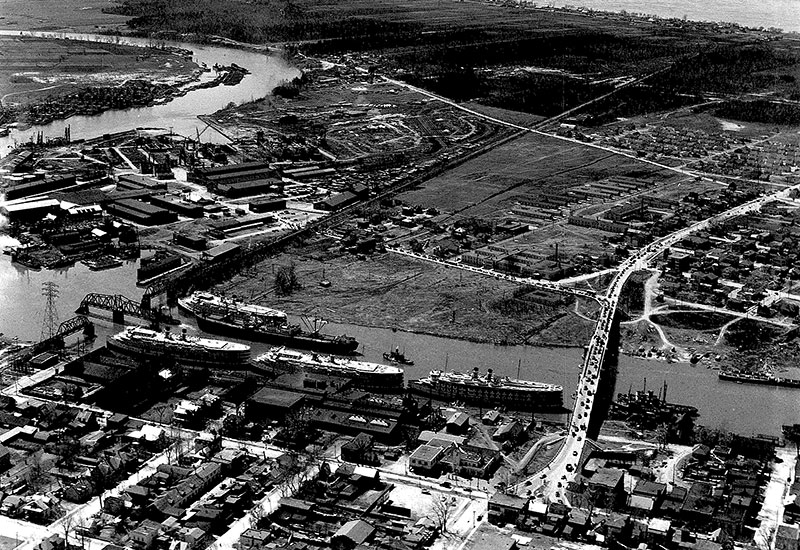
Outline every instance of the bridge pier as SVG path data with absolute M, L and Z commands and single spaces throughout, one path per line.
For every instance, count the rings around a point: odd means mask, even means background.
M 122 310 L 118 310 L 114 309 L 116 310 L 112 310 L 112 319 L 115 324 L 124 324 L 124 313 Z
M 151 296 L 148 294 L 144 294 L 141 300 L 141 308 L 147 310 L 149 310 L 151 306 Z
M 94 324 L 90 323 L 90 324 L 85 325 L 83 329 L 83 333 L 86 338 L 95 338 L 96 334 L 95 328 Z

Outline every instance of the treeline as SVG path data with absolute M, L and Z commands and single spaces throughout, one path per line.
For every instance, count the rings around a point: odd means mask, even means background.
M 679 93 L 673 90 L 663 89 L 644 83 L 637 86 L 633 86 L 620 91 L 607 99 L 594 104 L 586 110 L 587 114 L 591 115 L 586 124 L 591 127 L 607 123 L 621 117 L 627 118 L 647 113 L 670 110 L 698 103 L 702 101 L 701 95 Z
M 348 17 L 345 11 L 338 18 L 301 7 L 287 8 L 293 4 L 282 2 L 265 2 L 242 4 L 204 0 L 198 0 L 188 3 L 181 0 L 125 0 L 122 4 L 107 11 L 131 17 L 128 24 L 131 28 L 144 32 L 172 31 L 203 36 L 217 35 L 244 42 L 254 43 L 317 40 L 346 36 L 350 37 L 410 34 L 409 30 L 413 25 L 388 21 L 372 17 Z
M 390 61 L 401 67 L 412 67 L 434 64 L 446 67 L 459 66 L 486 67 L 502 65 L 529 65 L 564 70 L 569 72 L 602 74 L 622 70 L 638 73 L 644 72 L 661 65 L 660 61 L 690 52 L 689 44 L 672 41 L 658 41 L 650 37 L 632 37 L 585 30 L 568 29 L 557 34 L 534 32 L 524 34 L 496 32 L 470 29 L 454 35 L 448 33 L 446 42 L 435 48 L 433 43 L 389 55 Z
M 716 109 L 715 113 L 717 117 L 733 119 L 739 121 L 781 125 L 783 124 L 792 125 L 800 124 L 800 105 L 783 103 L 760 99 L 751 101 L 736 100 L 728 101 Z
M 672 92 L 693 94 L 706 92 L 725 93 L 746 93 L 780 87 L 792 87 L 796 85 L 792 76 L 783 74 L 786 71 L 794 71 L 800 60 L 800 53 L 778 50 L 774 44 L 766 44 L 739 46 L 727 44 L 721 44 L 708 51 L 701 52 L 692 58 L 678 63 L 671 69 L 653 79 L 650 84 Z
M 486 105 L 547 116 L 555 115 L 609 91 L 611 84 L 593 85 L 583 80 L 570 78 L 554 74 L 519 73 L 511 75 L 495 75 L 475 70 L 470 67 L 438 67 L 434 66 L 414 69 L 404 76 L 404 80 L 416 86 L 422 87 L 457 101 L 473 100 Z

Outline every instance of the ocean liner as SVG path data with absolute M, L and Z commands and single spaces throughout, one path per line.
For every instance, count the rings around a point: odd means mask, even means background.
M 243 368 L 248 365 L 250 358 L 250 347 L 239 343 L 188 336 L 185 331 L 178 335 L 168 331 L 156 331 L 141 327 L 131 326 L 107 339 L 106 346 L 110 351 L 134 357 L 155 360 L 173 360 L 180 365 L 199 367 L 230 369 Z
M 492 369 L 488 369 L 486 376 L 481 377 L 477 366 L 471 374 L 433 370 L 427 378 L 409 381 L 409 390 L 418 394 L 445 401 L 459 401 L 471 405 L 494 406 L 504 406 L 512 410 L 546 412 L 563 412 L 563 386 L 532 381 L 511 379 L 494 375 Z
M 238 300 L 225 297 L 206 292 L 195 291 L 187 297 L 178 300 L 179 307 L 189 313 L 195 314 L 199 311 L 209 313 L 221 313 L 226 312 L 231 309 L 235 309 L 245 314 L 250 315 L 278 324 L 287 323 L 287 316 L 285 312 L 275 309 L 255 304 L 244 303 Z
M 278 347 L 256 358 L 256 364 L 273 365 L 286 365 L 307 372 L 336 375 L 351 378 L 356 386 L 373 391 L 394 392 L 403 390 L 403 370 L 397 367 L 370 362 L 359 361 L 344 357 L 301 352 Z
M 261 306 L 227 299 L 206 293 L 196 293 L 178 303 L 184 309 L 195 314 L 198 326 L 202 331 L 277 345 L 343 355 L 354 354 L 360 343 L 354 338 L 344 335 L 333 336 L 321 333 L 321 329 L 326 323 L 318 318 L 307 322 L 308 330 L 303 330 L 298 324 L 289 324 L 285 312 Z

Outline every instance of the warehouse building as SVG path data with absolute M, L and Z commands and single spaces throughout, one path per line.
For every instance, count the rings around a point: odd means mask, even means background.
M 108 205 L 107 210 L 112 214 L 127 220 L 144 225 L 159 225 L 171 223 L 177 221 L 178 217 L 176 213 L 135 199 L 122 199 Z
M 358 197 L 353 193 L 349 191 L 342 192 L 344 193 L 335 194 L 323 200 L 315 202 L 313 206 L 316 210 L 331 211 L 329 212 L 337 211 L 345 207 L 358 201 Z
M 240 250 L 240 246 L 234 243 L 225 243 L 206 251 L 203 255 L 204 259 L 214 262 L 219 262 L 236 255 Z
M 180 201 L 172 197 L 165 195 L 158 195 L 150 198 L 150 203 L 156 206 L 176 213 L 182 216 L 192 218 L 200 218 L 204 216 L 204 211 L 201 205 Z
M 76 179 L 75 175 L 63 175 L 59 176 L 47 177 L 43 179 L 26 182 L 8 187 L 5 192 L 5 196 L 6 200 L 11 200 L 28 197 L 53 191 L 56 191 L 76 185 Z
M 166 190 L 168 185 L 163 181 L 158 181 L 148 177 L 134 174 L 125 174 L 118 177 L 117 190 L 123 190 L 146 189 L 153 191 Z
M 279 196 L 274 195 L 252 200 L 249 204 L 249 208 L 251 212 L 260 213 L 285 209 L 287 204 L 287 200 Z

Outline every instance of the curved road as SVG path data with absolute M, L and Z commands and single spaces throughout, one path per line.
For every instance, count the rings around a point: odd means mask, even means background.
M 706 229 L 710 224 L 758 210 L 764 203 L 786 197 L 793 189 L 800 189 L 800 184 L 778 192 L 758 198 L 701 221 L 656 240 L 643 248 L 620 265 L 617 274 L 603 298 L 600 298 L 601 308 L 597 324 L 586 353 L 578 385 L 578 393 L 568 427 L 568 435 L 562 448 L 547 468 L 532 480 L 531 490 L 538 489 L 551 500 L 568 504 L 564 490 L 568 482 L 576 478 L 579 461 L 585 450 L 587 425 L 592 413 L 602 365 L 607 351 L 609 333 L 622 288 L 632 273 L 647 267 L 650 261 L 672 245 L 693 233 Z
M 564 493 L 567 483 L 576 477 L 578 464 L 585 450 L 588 421 L 592 414 L 602 366 L 608 347 L 609 333 L 623 286 L 632 273 L 647 267 L 652 260 L 674 244 L 694 233 L 708 228 L 711 224 L 758 210 L 766 202 L 787 198 L 791 190 L 800 190 L 800 184 L 763 196 L 698 222 L 654 241 L 623 262 L 616 270 L 617 274 L 603 296 L 587 290 L 572 288 L 556 282 L 514 276 L 437 257 L 394 248 L 386 248 L 392 252 L 445 266 L 452 267 L 553 291 L 597 300 L 601 306 L 596 326 L 585 355 L 577 390 L 575 405 L 568 424 L 568 433 L 560 451 L 546 468 L 527 481 L 531 491 L 538 491 L 551 500 L 569 504 Z M 524 482 L 514 487 L 515 491 L 524 490 Z

